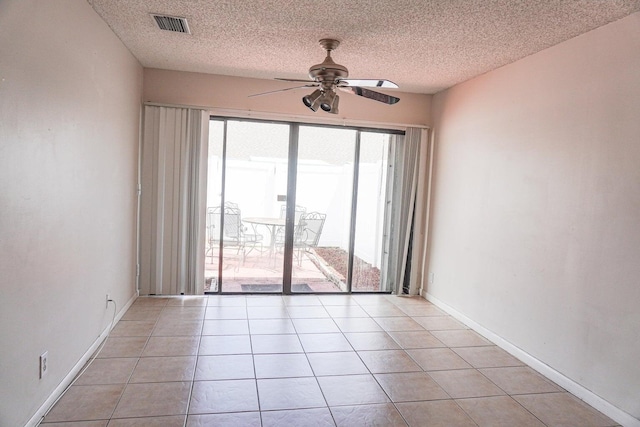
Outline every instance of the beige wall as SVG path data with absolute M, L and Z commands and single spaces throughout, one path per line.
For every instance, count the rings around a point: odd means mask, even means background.
M 640 204 L 640 14 L 636 14 L 459 85 L 434 97 L 434 128 L 437 136 L 430 267 L 434 281 L 428 288 L 429 294 L 632 416 L 640 418 Z
M 280 82 L 273 80 L 256 79 L 152 69 L 144 69 L 144 100 L 148 102 L 209 107 L 231 111 L 247 112 L 277 114 L 288 120 L 295 115 L 303 120 L 360 121 L 369 123 L 395 124 L 421 126 L 428 126 L 431 110 L 431 95 L 387 91 L 387 93 L 399 97 L 401 101 L 392 106 L 345 93 L 338 92 L 340 99 L 339 114 L 335 115 L 321 111 L 313 112 L 303 105 L 301 100 L 304 95 L 311 93 L 312 89 L 307 88 L 251 98 L 248 95 L 286 88 L 295 87 L 297 83 Z
M 135 236 L 137 152 L 142 85 L 142 68 L 85 0 L 60 0 L 53 2 L 34 0 L 2 0 L 0 4 L 0 375 L 0 426 L 22 426 L 29 420 L 109 324 L 113 307 L 105 308 L 105 294 L 109 292 L 121 308 L 135 295 Z M 50 372 L 41 381 L 38 377 L 39 355 L 48 350 Z

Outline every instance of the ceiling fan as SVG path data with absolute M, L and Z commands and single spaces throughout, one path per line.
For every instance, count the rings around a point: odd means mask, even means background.
M 302 102 L 314 112 L 319 108 L 329 113 L 338 114 L 339 97 L 336 93 L 336 89 L 360 96 L 390 105 L 397 103 L 399 98 L 366 88 L 370 87 L 389 88 L 399 88 L 396 84 L 388 80 L 364 79 L 348 79 L 348 71 L 345 66 L 335 63 L 331 57 L 331 52 L 339 46 L 340 42 L 334 39 L 322 39 L 318 42 L 328 54 L 322 63 L 314 65 L 309 69 L 309 76 L 311 80 L 305 80 L 278 78 L 276 80 L 295 82 L 304 82 L 304 85 L 256 94 L 249 97 L 266 95 L 273 93 L 308 87 L 313 87 L 317 88 L 310 94 L 303 97 Z

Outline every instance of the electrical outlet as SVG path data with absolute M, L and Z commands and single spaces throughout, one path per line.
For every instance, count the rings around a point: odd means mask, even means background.
M 46 351 L 41 355 L 40 356 L 40 372 L 39 377 L 42 379 L 48 372 L 48 351 Z
M 108 308 L 109 302 L 110 298 L 111 299 L 109 294 L 107 292 L 106 297 L 106 308 Z
M 431 272 L 429 274 L 429 284 L 433 284 L 434 282 L 434 274 L 435 273 Z

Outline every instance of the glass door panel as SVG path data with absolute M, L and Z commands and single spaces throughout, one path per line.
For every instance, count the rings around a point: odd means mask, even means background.
M 384 246 L 384 228 L 389 145 L 390 135 L 382 133 L 360 132 L 360 148 L 357 196 L 357 204 L 352 281 L 352 292 L 363 292 L 388 291 L 382 284 L 381 275 Z
M 347 292 L 347 258 L 349 242 L 353 174 L 355 153 L 356 130 L 337 128 L 309 126 L 300 126 L 299 133 L 295 200 L 296 210 L 293 243 L 292 278 L 292 292 Z
M 280 215 L 287 190 L 287 179 L 289 135 L 289 125 L 274 123 L 227 120 L 226 141 L 223 132 L 210 132 L 209 152 L 208 210 L 213 209 L 210 223 L 219 222 L 217 232 L 210 233 L 208 249 L 219 259 L 207 265 L 207 271 L 218 269 L 217 279 L 221 292 L 282 292 L 283 262 L 284 220 Z M 222 160 L 214 157 L 224 149 L 224 173 L 212 167 L 214 163 L 222 168 Z M 223 213 L 215 216 L 215 209 Z M 222 238 L 217 238 L 222 228 Z
M 207 191 L 207 203 L 205 241 L 205 279 L 204 292 L 218 292 L 220 280 L 219 273 L 219 237 L 217 234 L 220 227 L 220 220 L 214 216 L 215 207 L 221 206 L 222 188 L 222 176 L 223 170 L 222 166 L 223 154 L 224 128 L 224 122 L 217 120 L 210 120 L 209 127 L 208 164 Z

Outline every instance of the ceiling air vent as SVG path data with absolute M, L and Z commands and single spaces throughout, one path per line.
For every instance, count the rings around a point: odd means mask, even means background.
M 153 17 L 159 28 L 162 30 L 177 32 L 183 33 L 190 34 L 190 32 L 186 18 L 169 16 L 164 15 L 152 14 Z

